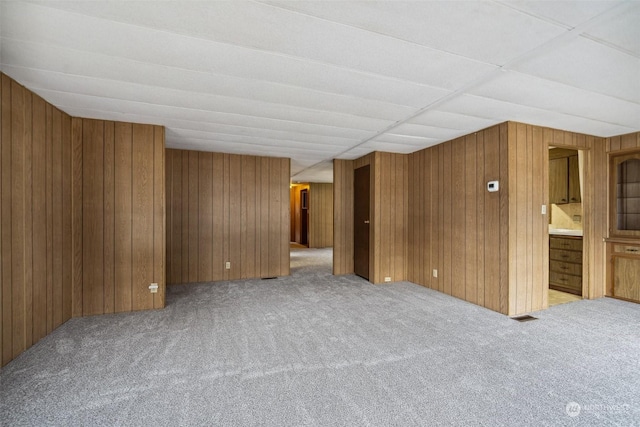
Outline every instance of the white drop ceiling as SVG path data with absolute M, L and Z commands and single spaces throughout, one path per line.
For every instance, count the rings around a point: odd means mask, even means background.
M 187 1 L 0 1 L 0 69 L 56 106 L 74 116 L 165 125 L 167 147 L 292 158 L 292 181 L 332 181 L 332 158 L 354 159 L 375 150 L 410 153 L 509 119 L 604 137 L 640 131 L 640 1 L 603 1 L 245 1 L 210 2 Z

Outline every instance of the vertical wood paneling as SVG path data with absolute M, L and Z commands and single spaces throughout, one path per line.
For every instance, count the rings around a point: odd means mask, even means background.
M 465 160 L 464 177 L 465 203 L 465 207 L 463 213 L 465 216 L 465 233 L 464 237 L 465 243 L 464 251 L 465 271 L 465 279 L 462 284 L 465 288 L 464 293 L 464 300 L 478 304 L 477 303 L 477 273 L 477 200 L 476 173 L 477 165 L 477 151 L 476 134 L 472 134 L 464 138 Z
M 257 270 L 256 265 L 256 258 L 257 246 L 254 242 L 257 235 L 256 219 L 258 215 L 256 195 L 256 162 L 257 158 L 254 156 L 242 156 L 242 193 L 241 222 L 243 226 L 241 230 L 241 257 L 242 261 L 241 270 L 241 278 L 247 278 L 254 277 Z
M 52 146 L 52 200 L 51 211 L 53 226 L 52 242 L 53 248 L 53 329 L 57 328 L 62 322 L 63 278 L 62 245 L 62 215 L 63 211 L 62 194 L 60 190 L 62 187 L 62 115 L 60 111 L 54 109 L 52 117 L 53 121 Z
M 62 248 L 63 258 L 62 293 L 63 297 L 62 302 L 62 323 L 68 320 L 73 316 L 72 309 L 73 293 L 72 289 L 73 277 L 73 248 L 72 244 L 73 228 L 72 220 L 73 216 L 72 182 L 73 176 L 72 162 L 71 125 L 71 117 L 63 113 L 62 118 L 62 186 L 60 190 L 62 194 Z
M 83 245 L 83 315 L 102 314 L 104 309 L 104 158 L 104 122 L 96 120 L 84 120 L 83 129 Z
M 407 244 L 409 263 L 418 263 L 407 267 L 408 279 L 416 283 L 444 292 L 497 311 L 501 311 L 500 298 L 509 282 L 500 274 L 500 248 L 507 243 L 501 241 L 501 225 L 506 221 L 501 215 L 502 205 L 501 201 L 507 169 L 502 170 L 500 160 L 501 148 L 501 140 L 506 137 L 500 133 L 500 125 L 430 148 L 409 155 L 408 193 L 409 225 Z M 500 180 L 501 192 L 491 193 L 486 192 L 486 181 Z M 438 270 L 438 278 L 432 277 L 432 270 Z
M 333 161 L 334 173 L 334 183 L 333 187 L 334 195 L 334 206 L 333 269 L 333 274 L 337 275 L 353 273 L 354 268 L 353 263 L 353 180 L 354 161 L 350 160 L 342 160 L 336 159 Z
M 242 176 L 242 156 L 236 155 L 229 155 L 229 176 L 228 180 L 229 184 L 229 204 L 228 208 L 229 214 L 228 258 L 225 261 L 231 262 L 231 268 L 228 272 L 228 279 L 232 280 L 241 278 L 242 266 L 242 256 L 241 252 L 242 236 L 242 213 L 241 215 L 243 185 Z M 275 252 L 276 260 L 279 260 L 280 248 L 278 247 Z M 275 199 L 274 207 L 279 207 L 281 206 L 277 203 L 280 199 L 279 195 Z M 279 193 L 278 183 L 276 182 L 274 186 Z M 279 276 L 279 271 L 273 275 Z M 280 225 L 276 219 L 274 222 Z
M 132 209 L 133 215 L 132 230 L 132 266 L 133 270 L 132 279 L 132 298 L 134 310 L 143 310 L 153 308 L 153 296 L 149 291 L 148 287 L 153 280 L 153 270 L 154 240 L 153 236 L 154 210 L 153 172 L 154 164 L 154 145 L 153 126 L 133 124 L 132 137 L 133 152 L 132 162 L 135 166 L 132 177 Z
M 154 191 L 153 212 L 153 268 L 152 281 L 158 284 L 158 293 L 153 295 L 153 308 L 158 309 L 165 307 L 166 297 L 166 204 L 165 170 L 166 168 L 165 131 L 164 126 L 154 126 L 154 162 L 153 171 L 154 181 L 153 185 Z
M 333 246 L 333 184 L 329 183 L 309 183 L 309 248 L 320 248 Z
M 213 239 L 212 244 L 213 248 L 211 261 L 212 265 L 212 276 L 216 280 L 224 279 L 225 267 L 224 263 L 225 259 L 224 240 L 226 227 L 225 218 L 224 191 L 224 178 L 225 174 L 224 163 L 225 154 L 213 153 L 213 198 L 212 202 L 213 218 Z M 187 151 L 182 154 L 186 155 Z
M 45 144 L 45 155 L 46 163 L 45 167 L 46 179 L 46 239 L 47 255 L 46 260 L 47 278 L 47 312 L 46 316 L 47 320 L 47 334 L 53 330 L 54 291 L 54 268 L 53 225 L 53 147 L 53 107 L 47 103 L 45 113 L 46 117 Z
M 2 287 L 2 365 L 8 363 L 13 357 L 13 326 L 12 303 L 12 260 L 11 237 L 12 229 L 11 225 L 12 217 L 12 179 L 11 158 L 12 154 L 11 131 L 12 122 L 11 93 L 11 79 L 4 74 L 0 74 L 1 80 L 1 126 L 0 130 L 2 147 L 0 147 L 1 163 L 1 197 L 0 239 Z
M 104 313 L 113 313 L 115 309 L 115 236 L 114 232 L 115 228 L 115 126 L 114 122 L 105 122 L 104 127 L 104 155 L 103 159 L 104 169 L 104 260 Z
M 199 223 L 200 232 L 198 241 L 199 245 L 198 250 L 199 254 L 198 258 L 199 262 L 198 277 L 198 281 L 203 282 L 212 276 L 212 259 L 213 259 L 211 242 L 213 241 L 213 155 L 210 153 L 196 153 L 199 157 L 198 174 L 199 172 L 199 189 L 198 193 L 199 201 L 198 205 L 200 214 Z
M 114 136 L 114 154 L 115 162 L 114 167 L 115 189 L 114 187 L 115 206 L 114 237 L 115 258 L 116 268 L 114 274 L 116 286 L 114 290 L 114 312 L 126 312 L 132 310 L 132 223 L 132 160 L 132 125 L 125 123 L 115 123 Z
M 72 315 L 75 317 L 82 316 L 83 308 L 83 267 L 82 263 L 83 255 L 83 201 L 82 192 L 83 186 L 82 182 L 83 172 L 83 119 L 73 118 L 71 123 L 72 179 L 72 259 L 72 275 L 73 279 L 72 284 Z
M 167 278 L 167 283 L 184 283 L 200 281 L 232 280 L 242 278 L 269 277 L 289 274 L 289 160 L 272 158 L 177 150 L 167 150 L 167 162 L 166 187 L 172 190 L 167 193 L 167 205 L 170 211 L 167 217 L 167 264 L 171 265 Z M 195 265 L 196 278 L 190 277 L 191 266 L 186 270 L 186 274 L 179 274 L 180 267 L 174 257 L 180 259 L 179 264 Z M 227 261 L 231 263 L 231 268 L 227 270 L 224 265 Z M 180 157 L 189 159 L 188 163 L 181 162 Z
M 182 151 L 167 149 L 167 163 L 168 167 L 166 181 L 169 192 L 167 194 L 167 204 L 169 211 L 168 224 L 167 229 L 169 230 L 167 242 L 167 260 L 170 267 L 167 277 L 167 283 L 182 283 L 182 260 L 183 256 L 182 245 L 182 229 L 183 225 L 182 216 Z
M 12 82 L 11 89 L 11 189 L 12 193 L 11 216 L 11 248 L 12 258 L 11 283 L 12 287 L 13 343 L 13 358 L 26 349 L 25 341 L 26 337 L 25 312 L 24 308 L 25 288 L 25 278 L 24 274 L 25 264 L 24 244 L 25 186 L 24 165 L 25 137 L 25 118 L 26 112 L 24 102 L 24 89 L 15 82 Z
M 465 171 L 467 167 L 465 163 L 465 138 L 457 138 L 452 144 L 452 160 L 451 177 L 451 189 L 450 193 L 451 201 L 451 210 L 452 224 L 451 251 L 451 258 L 450 262 L 451 268 L 451 295 L 465 300 L 465 281 L 466 249 L 465 245 L 466 223 L 466 201 L 464 189 L 465 187 Z
M 78 219 L 82 225 L 82 281 L 74 284 L 74 295 L 82 295 L 81 309 L 83 315 L 161 308 L 164 303 L 165 270 L 163 253 L 165 244 L 164 211 L 164 134 L 162 128 L 153 126 L 82 119 L 80 128 L 72 130 L 72 139 L 78 138 L 73 133 L 79 129 L 83 155 L 73 163 L 79 161 L 82 171 L 82 182 L 79 195 L 75 189 L 73 203 L 81 200 L 82 214 Z M 158 294 L 151 294 L 148 287 L 153 281 L 159 284 Z M 75 286 L 81 286 L 82 290 L 77 290 Z
M 181 190 L 182 198 L 182 204 L 180 205 L 182 222 L 181 221 L 182 255 L 182 261 L 181 282 L 185 283 L 189 282 L 190 250 L 189 238 L 190 228 L 192 224 L 192 219 L 189 215 L 190 192 L 189 169 L 189 152 L 181 152 L 181 160 L 182 166 L 181 168 L 183 173 L 181 181 L 182 186 Z
M 200 218 L 198 213 L 199 205 L 199 181 L 198 177 L 199 171 L 198 157 L 198 152 L 191 150 L 188 154 L 188 168 L 187 166 L 188 175 L 186 181 L 188 184 L 188 227 L 188 273 L 186 280 L 190 282 L 198 282 L 198 271 L 199 261 L 198 240 L 200 233 Z
M 0 280 L 0 365 L 4 365 L 42 338 L 55 327 L 70 318 L 71 295 L 64 283 L 73 256 L 70 244 L 71 233 L 70 229 L 71 219 L 70 209 L 65 205 L 70 199 L 71 118 L 0 72 Z
M 161 127 L 142 126 L 150 131 L 132 141 L 131 124 L 73 118 L 55 108 L 1 73 L 0 118 L 2 125 L 0 135 L 0 246 L 2 265 L 0 342 L 3 365 L 71 317 L 164 306 L 164 293 L 164 133 Z M 141 304 L 132 303 L 131 279 L 134 269 L 138 277 Z M 160 285 L 158 296 L 151 298 L 147 286 L 156 276 Z M 136 225 L 141 242 L 132 237 L 134 217 L 140 222 Z M 137 195 L 138 211 L 134 211 L 133 200 Z
M 46 278 L 47 274 L 46 265 L 47 254 L 46 239 L 46 177 L 45 173 L 46 165 L 45 151 L 46 113 L 45 101 L 41 97 L 33 96 L 33 204 L 32 208 L 33 212 L 33 308 L 33 342 L 36 342 L 47 334 L 46 324 L 47 300 Z M 65 258 L 71 260 L 71 256 Z M 70 302 L 72 298 L 67 298 Z

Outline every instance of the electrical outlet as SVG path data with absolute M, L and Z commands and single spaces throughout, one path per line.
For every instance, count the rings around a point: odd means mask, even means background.
M 546 205 L 542 205 L 541 209 L 541 213 L 542 215 L 546 215 L 547 211 L 547 207 Z
M 156 283 L 151 283 L 149 287 L 150 292 L 153 293 L 157 293 L 158 291 L 158 284 Z
M 384 280 L 386 282 L 391 282 L 391 277 L 385 277 Z
M 226 263 L 225 261 L 225 269 L 229 270 L 230 268 L 231 270 L 231 264 L 228 260 Z
M 437 269 L 433 269 L 433 270 L 432 274 L 434 278 L 437 278 L 438 276 L 438 271 Z

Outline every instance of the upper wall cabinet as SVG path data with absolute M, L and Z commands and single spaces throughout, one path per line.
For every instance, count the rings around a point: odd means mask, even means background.
M 552 204 L 558 204 L 577 203 L 581 202 L 580 183 L 577 150 L 572 150 L 556 148 L 549 150 L 549 202 Z
M 640 152 L 617 155 L 610 156 L 610 231 L 611 236 L 628 237 L 635 237 L 640 236 Z

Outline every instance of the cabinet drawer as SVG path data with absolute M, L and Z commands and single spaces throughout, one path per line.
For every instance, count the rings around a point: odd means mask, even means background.
M 634 255 L 640 255 L 640 246 L 620 245 L 614 245 L 614 252 L 617 253 L 624 253 Z
M 582 251 L 583 245 L 582 239 L 568 239 L 564 238 L 550 237 L 550 249 L 558 249 L 573 250 Z
M 573 263 L 577 263 L 582 264 L 582 252 L 554 249 L 550 251 L 550 260 L 552 260 Z
M 566 274 L 554 272 L 550 272 L 549 281 L 550 285 L 555 284 L 565 288 L 570 289 L 576 291 L 582 291 L 582 280 L 581 276 L 577 276 Z
M 573 275 L 580 276 L 582 275 L 582 264 L 570 263 L 560 261 L 556 261 L 552 260 L 550 262 L 550 272 L 554 272 Z

